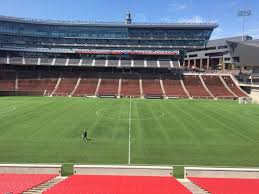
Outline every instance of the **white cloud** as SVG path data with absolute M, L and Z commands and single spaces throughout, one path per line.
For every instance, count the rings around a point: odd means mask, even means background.
M 195 15 L 197 16 L 194 16 L 190 18 L 183 18 L 178 20 L 178 22 L 183 23 L 204 23 L 205 21 L 201 16 Z
M 167 11 L 172 12 L 176 12 L 185 10 L 190 9 L 191 9 L 193 4 L 193 0 L 180 0 L 174 1 L 176 0 L 171 0 L 171 4 L 170 2 L 167 6 Z
M 168 10 L 172 12 L 179 11 L 181 11 L 187 9 L 188 5 L 187 7 L 187 4 L 183 3 L 185 4 L 177 3 L 170 3 L 168 6 Z

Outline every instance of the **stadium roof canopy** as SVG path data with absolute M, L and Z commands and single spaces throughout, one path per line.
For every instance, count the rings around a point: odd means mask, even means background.
M 137 27 L 144 28 L 177 28 L 177 29 L 181 28 L 185 29 L 186 28 L 196 28 L 209 29 L 213 29 L 218 27 L 218 23 L 145 23 L 140 22 L 128 23 L 130 24 L 123 22 L 101 22 L 81 21 L 73 21 L 53 20 L 32 19 L 25 18 L 21 18 L 8 16 L 0 16 L 0 21 L 18 22 L 25 23 L 35 24 L 56 25 L 60 25 L 65 26 L 63 25 L 70 26 L 89 26 L 118 27 L 130 27 L 139 28 Z

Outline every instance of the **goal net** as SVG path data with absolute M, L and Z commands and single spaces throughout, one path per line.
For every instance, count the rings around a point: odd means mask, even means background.
M 240 97 L 239 100 L 239 104 L 253 104 L 254 102 L 252 98 L 250 97 Z

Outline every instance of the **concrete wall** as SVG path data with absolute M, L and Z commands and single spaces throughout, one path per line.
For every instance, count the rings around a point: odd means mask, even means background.
M 43 165 L 25 164 L 0 164 L 0 174 L 2 173 L 11 174 L 9 173 L 20 174 L 59 174 L 60 176 L 61 172 L 61 166 L 63 165 Z
M 76 174 L 95 175 L 119 175 L 138 176 L 163 176 L 167 177 L 172 176 L 173 172 L 173 167 L 165 166 L 121 166 L 101 165 L 75 165 L 74 168 L 74 173 Z
M 190 177 L 197 177 L 216 178 L 259 178 L 259 167 L 258 169 L 240 168 L 208 168 L 190 167 L 185 167 L 184 170 L 185 174 L 185 178 Z
M 251 92 L 251 94 L 250 94 L 253 99 L 258 103 L 259 103 L 259 88 L 253 89 L 252 87 Z

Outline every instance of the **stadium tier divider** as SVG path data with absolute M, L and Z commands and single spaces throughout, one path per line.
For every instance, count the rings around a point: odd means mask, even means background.
M 56 174 L 61 175 L 61 171 L 62 165 L 53 165 L 35 164 L 0 164 L 0 174 Z
M 74 165 L 74 174 L 77 175 L 119 175 L 124 176 L 122 175 L 131 176 L 156 176 L 171 177 L 173 174 L 173 167 L 171 166 L 142 166 L 114 165 Z
M 235 178 L 252 179 L 256 178 L 257 180 L 259 177 L 259 168 L 218 168 L 200 167 L 184 167 L 184 176 L 186 180 L 189 177 L 193 177 L 200 178 L 198 177 L 211 178 Z

